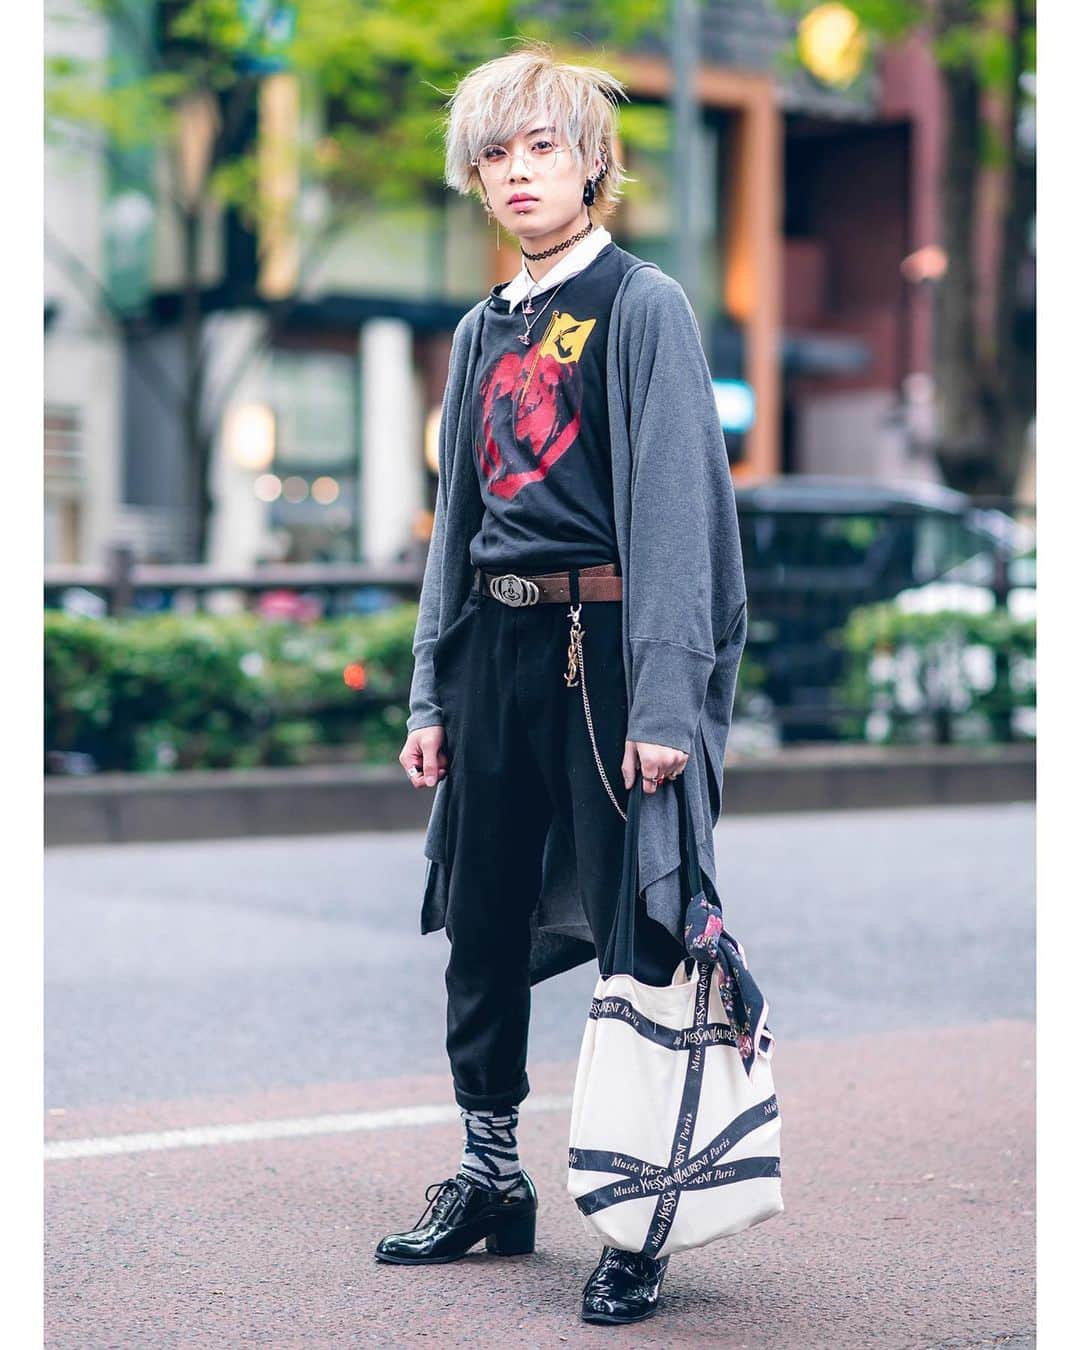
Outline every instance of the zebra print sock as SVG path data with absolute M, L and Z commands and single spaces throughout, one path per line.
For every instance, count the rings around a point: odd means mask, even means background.
M 515 1106 L 501 1112 L 460 1108 L 465 1131 L 464 1151 L 459 1171 L 470 1181 L 479 1186 L 505 1194 L 525 1189 L 517 1148 L 516 1133 L 519 1109 Z

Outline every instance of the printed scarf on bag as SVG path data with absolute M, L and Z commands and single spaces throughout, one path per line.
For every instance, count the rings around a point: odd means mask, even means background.
M 744 950 L 734 935 L 725 930 L 721 906 L 709 902 L 705 892 L 693 896 L 688 906 L 684 937 L 686 951 L 698 961 L 715 963 L 718 990 L 731 1026 L 736 1031 L 738 1048 L 744 1069 L 749 1077 L 758 1052 L 768 1053 L 772 1043 L 771 1034 L 766 1024 L 768 1003 L 748 969 Z

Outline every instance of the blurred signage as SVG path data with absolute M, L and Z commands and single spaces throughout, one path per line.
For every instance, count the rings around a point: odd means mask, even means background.
M 714 380 L 712 382 L 716 405 L 721 425 L 725 432 L 741 434 L 750 430 L 754 424 L 756 411 L 755 396 L 750 386 L 742 380 Z
M 286 70 L 289 64 L 288 49 L 295 34 L 296 22 L 295 5 L 278 0 L 240 0 L 240 11 L 249 36 L 249 44 L 246 51 L 238 58 L 238 67 L 247 72 L 272 74 Z

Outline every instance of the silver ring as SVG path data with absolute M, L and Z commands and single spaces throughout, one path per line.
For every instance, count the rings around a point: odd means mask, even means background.
M 419 775 L 422 771 L 414 765 L 409 767 L 407 771 L 411 776 L 415 776 Z

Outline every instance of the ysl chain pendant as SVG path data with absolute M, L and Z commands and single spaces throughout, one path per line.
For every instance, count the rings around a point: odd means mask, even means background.
M 579 621 L 581 606 L 580 602 L 576 607 L 572 606 L 567 615 L 571 619 L 570 632 L 570 639 L 568 647 L 568 669 L 563 677 L 568 687 L 576 687 L 578 682 L 579 654 L 581 650 L 581 640 L 583 636 L 584 630 Z

